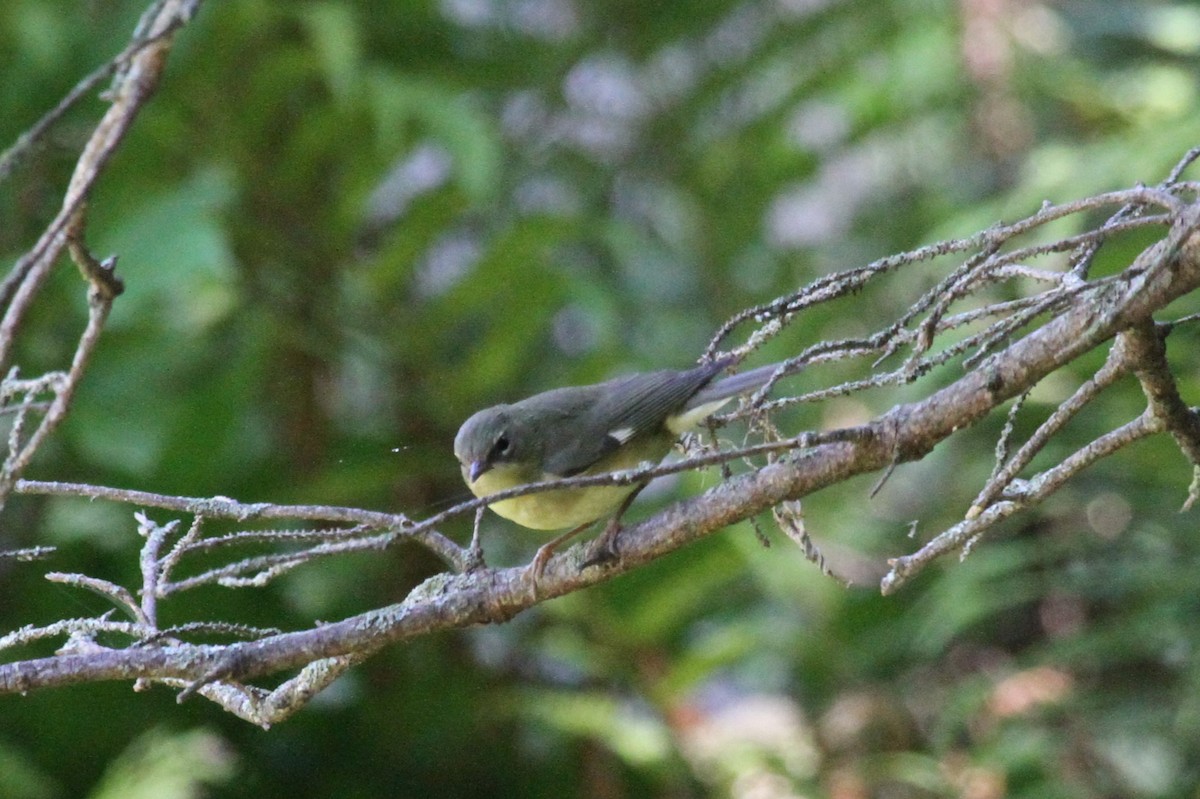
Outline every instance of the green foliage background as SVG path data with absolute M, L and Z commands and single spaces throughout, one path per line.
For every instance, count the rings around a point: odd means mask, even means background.
M 199 496 L 354 505 L 427 514 L 465 495 L 449 445 L 460 421 L 482 405 L 629 370 L 690 364 L 723 319 L 829 272 L 1103 190 L 1156 182 L 1200 137 L 1200 7 L 1182 2 L 818 0 L 670 3 L 466 0 L 434 2 L 209 2 L 178 40 L 162 90 L 142 115 L 91 203 L 90 245 L 101 256 L 117 252 L 126 286 L 71 416 L 28 475 Z M 856 580 L 848 591 L 823 577 L 768 522 L 769 550 L 743 524 L 611 584 L 542 605 L 505 626 L 434 637 L 385 651 L 351 673 L 294 719 L 264 733 L 197 699 L 177 707 L 170 692 L 104 684 L 0 699 L 0 797 L 78 797 L 666 796 L 1009 797 L 1191 796 L 1200 768 L 1196 513 L 1176 514 L 1191 475 L 1168 441 L 1149 442 L 1084 475 L 1039 513 L 884 600 L 874 586 L 886 557 L 912 550 L 908 522 L 924 537 L 959 518 L 990 468 L 997 419 L 897 473 L 874 501 L 866 479 L 808 500 L 807 522 L 835 566 Z M 143 4 L 126 0 L 9 0 L 0 5 L 0 141 L 12 142 L 76 82 L 124 46 Z M 415 548 L 312 565 L 267 590 L 207 590 L 166 609 L 172 615 L 296 628 L 398 600 L 439 565 Z M 138 542 L 128 508 L 25 498 L 0 516 L 0 548 L 57 544 L 54 570 L 87 572 L 135 585 Z M 104 107 L 94 98 L 72 114 L 0 190 L 0 255 L 11 264 L 55 212 L 79 146 Z M 84 319 L 84 290 L 72 269 L 61 268 L 23 336 L 24 373 L 65 364 Z M 102 600 L 42 581 L 38 564 L 0 563 L 0 628 L 101 612 Z M 797 342 L 881 324 L 926 286 L 918 273 L 809 317 L 762 353 L 763 362 L 793 354 Z M 1073 426 L 1059 456 L 1140 411 L 1133 383 Z M 485 543 L 491 563 L 525 562 L 540 539 L 492 520 Z M 798 425 L 878 412 L 931 384 L 830 405 Z M 1027 430 L 1087 375 L 1081 371 L 1040 386 L 1021 425 Z M 1196 334 L 1182 329 L 1170 340 L 1187 399 L 1196 397 Z M 710 476 L 651 491 L 634 512 L 711 483 Z M 1146 242 L 1115 242 L 1106 258 L 1114 269 Z

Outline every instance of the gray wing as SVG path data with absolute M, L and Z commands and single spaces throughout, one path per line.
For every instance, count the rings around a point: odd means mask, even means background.
M 682 371 L 668 370 L 637 374 L 615 379 L 595 386 L 598 401 L 578 421 L 579 429 L 569 436 L 571 444 L 546 453 L 545 464 L 547 471 L 557 475 L 568 476 L 584 471 L 628 441 L 639 436 L 662 433 L 667 417 L 681 410 L 690 399 L 728 365 L 724 360 Z

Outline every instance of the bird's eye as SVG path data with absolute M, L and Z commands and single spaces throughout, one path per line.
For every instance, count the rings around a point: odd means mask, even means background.
M 510 450 L 511 444 L 509 438 L 505 435 L 501 435 L 495 442 L 493 446 L 493 453 L 497 455 L 505 455 Z

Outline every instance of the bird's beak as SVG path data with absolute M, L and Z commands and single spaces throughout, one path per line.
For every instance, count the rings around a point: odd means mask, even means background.
M 489 468 L 487 464 L 483 461 L 472 461 L 469 465 L 468 470 L 469 482 L 472 484 L 476 482 L 480 476 L 484 474 Z

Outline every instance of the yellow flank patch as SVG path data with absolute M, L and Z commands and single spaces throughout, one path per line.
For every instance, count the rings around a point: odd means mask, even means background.
M 693 408 L 678 415 L 667 419 L 665 424 L 668 430 L 677 436 L 690 431 L 729 402 L 731 398 L 727 397 L 722 399 L 713 401 Z

